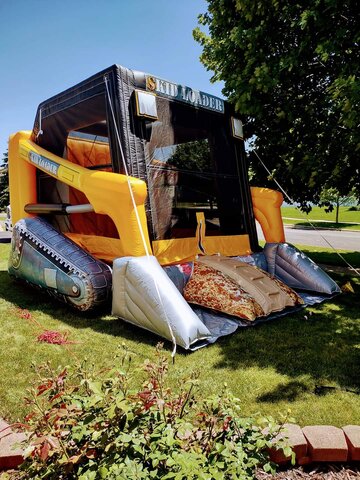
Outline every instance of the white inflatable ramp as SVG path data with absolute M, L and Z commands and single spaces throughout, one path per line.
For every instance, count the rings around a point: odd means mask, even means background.
M 193 311 L 176 287 L 167 275 L 154 256 L 147 257 L 124 257 L 116 259 L 113 264 L 113 292 L 112 313 L 135 325 L 146 329 L 171 341 L 173 335 L 177 344 L 186 349 L 194 349 L 196 343 L 206 344 L 211 339 L 212 334 Z

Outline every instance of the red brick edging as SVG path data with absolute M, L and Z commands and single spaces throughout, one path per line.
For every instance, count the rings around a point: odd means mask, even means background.
M 23 455 L 23 450 L 19 444 L 26 439 L 26 433 L 17 433 L 13 432 L 10 425 L 6 422 L 0 419 L 0 470 L 10 469 L 18 467 L 24 460 Z
M 342 428 L 321 425 L 317 426 L 307 426 L 303 428 L 295 424 L 285 424 L 283 430 L 274 441 L 283 438 L 287 439 L 295 454 L 297 464 L 304 465 L 314 462 L 347 462 L 360 461 L 360 426 L 354 425 L 348 425 Z M 26 434 L 13 432 L 10 425 L 4 421 L 0 419 L 0 470 L 15 468 L 19 466 L 23 461 L 23 450 L 19 444 L 26 439 Z M 278 450 L 274 447 L 269 453 L 272 461 L 278 464 L 284 464 L 290 461 L 290 458 L 285 457 L 282 451 Z
M 322 425 L 301 427 L 293 424 L 284 424 L 284 430 L 278 435 L 277 439 L 284 438 L 288 439 L 289 446 L 291 446 L 296 456 L 296 461 L 299 465 L 303 465 L 314 462 L 351 462 L 360 460 L 360 426 L 354 425 L 348 425 L 342 428 Z M 271 460 L 279 464 L 283 464 L 289 462 L 291 458 L 286 458 L 281 450 L 277 450 L 274 448 L 270 450 Z

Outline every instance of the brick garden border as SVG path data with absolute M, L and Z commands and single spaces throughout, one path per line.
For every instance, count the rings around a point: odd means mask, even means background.
M 289 445 L 293 448 L 296 458 L 297 465 L 307 465 L 314 462 L 325 462 L 330 463 L 339 462 L 343 463 L 360 461 L 360 426 L 356 425 L 348 425 L 341 428 L 331 426 L 321 425 L 300 427 L 299 425 L 286 423 L 280 434 L 273 441 L 283 438 L 288 438 Z M 19 466 L 24 460 L 23 455 L 24 451 L 19 444 L 26 439 L 26 433 L 15 433 L 8 423 L 0 419 L 0 470 L 13 469 Z M 282 451 L 274 448 L 269 451 L 271 460 L 279 465 L 285 465 L 290 462 L 290 457 L 285 457 Z

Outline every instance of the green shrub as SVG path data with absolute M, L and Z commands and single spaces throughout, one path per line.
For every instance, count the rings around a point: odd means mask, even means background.
M 226 389 L 218 395 L 198 401 L 194 393 L 198 388 L 196 376 L 180 382 L 179 392 L 175 393 L 166 384 L 168 361 L 159 346 L 153 361 L 146 361 L 142 368 L 145 372 L 145 381 L 139 389 L 134 388 L 134 374 L 136 370 L 127 351 L 118 360 L 120 367 L 98 373 L 92 368 L 81 366 L 74 369 L 67 368 L 53 373 L 49 365 L 37 368 L 40 381 L 31 389 L 27 402 L 32 410 L 26 418 L 31 433 L 25 453 L 26 459 L 22 467 L 22 478 L 67 479 L 176 479 L 252 479 L 256 469 L 261 467 L 266 471 L 273 471 L 274 467 L 269 461 L 267 449 L 274 445 L 272 441 L 282 428 L 271 419 L 241 417 L 239 400 L 231 395 Z M 291 449 L 284 444 L 282 448 L 287 455 L 291 455 Z

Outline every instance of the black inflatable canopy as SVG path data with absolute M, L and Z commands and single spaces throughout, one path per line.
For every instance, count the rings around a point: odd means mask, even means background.
M 33 130 L 33 140 L 47 150 L 59 156 L 67 158 L 67 141 L 69 137 L 79 137 L 109 142 L 111 170 L 116 173 L 124 173 L 124 161 L 130 175 L 144 180 L 148 187 L 147 215 L 151 240 L 157 240 L 195 236 L 197 210 L 205 211 L 206 225 L 206 235 L 226 235 L 249 234 L 252 251 L 259 250 L 247 173 L 247 166 L 243 140 L 235 137 L 233 133 L 233 118 L 237 117 L 231 105 L 217 97 L 140 72 L 114 65 L 86 80 L 43 102 L 39 105 Z M 154 94 L 156 115 L 152 118 L 139 115 L 139 91 Z M 38 190 L 39 201 L 47 201 L 52 179 L 44 173 L 39 173 Z

